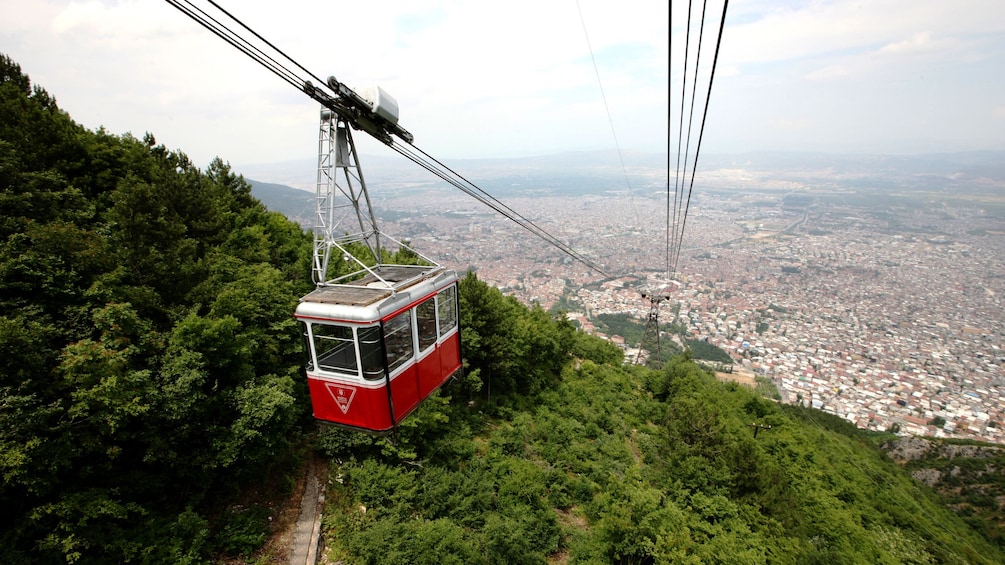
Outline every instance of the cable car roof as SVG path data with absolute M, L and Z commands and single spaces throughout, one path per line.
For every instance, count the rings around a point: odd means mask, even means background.
M 457 278 L 456 272 L 444 270 L 441 266 L 383 265 L 371 273 L 350 283 L 321 286 L 301 299 L 295 313 L 296 318 L 326 319 L 360 323 L 378 321 L 454 282 Z

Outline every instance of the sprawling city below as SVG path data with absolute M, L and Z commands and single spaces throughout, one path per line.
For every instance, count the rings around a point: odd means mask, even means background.
M 697 176 L 691 193 L 667 190 L 666 168 L 629 166 L 619 183 L 617 171 L 606 171 L 609 190 L 533 190 L 533 178 L 515 184 L 532 185 L 500 200 L 601 267 L 604 274 L 570 258 L 520 226 L 459 193 L 437 186 L 408 187 L 374 203 L 385 218 L 383 231 L 411 239 L 414 248 L 456 270 L 476 269 L 479 278 L 526 302 L 549 308 L 559 301 L 587 330 L 598 313 L 628 313 L 646 321 L 651 305 L 639 292 L 665 289 L 673 294 L 661 307 L 660 321 L 685 326 L 689 338 L 706 340 L 730 353 L 737 367 L 772 380 L 786 403 L 803 403 L 840 416 L 866 429 L 1005 442 L 1005 216 L 1005 177 L 998 168 L 920 159 L 854 159 L 832 162 L 820 157 L 777 166 L 724 160 Z M 678 256 L 671 241 L 669 257 L 676 258 L 675 284 L 668 284 L 668 224 L 672 233 L 683 232 Z

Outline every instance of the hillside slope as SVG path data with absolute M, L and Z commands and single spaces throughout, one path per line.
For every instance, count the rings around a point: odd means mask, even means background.
M 253 195 L 265 206 L 270 210 L 278 212 L 305 228 L 312 227 L 315 220 L 315 197 L 314 193 L 279 184 L 269 183 L 247 179 Z

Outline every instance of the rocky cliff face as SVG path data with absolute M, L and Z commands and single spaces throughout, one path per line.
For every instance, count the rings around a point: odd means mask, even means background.
M 912 461 L 927 459 L 987 459 L 1005 456 L 1005 447 L 992 445 L 947 443 L 939 439 L 915 437 L 903 437 L 885 443 L 880 447 L 895 461 L 902 464 Z
M 892 459 L 907 470 L 917 480 L 932 488 L 942 496 L 947 506 L 962 516 L 973 526 L 1000 545 L 1005 544 L 1005 447 L 985 444 L 954 443 L 934 438 L 904 437 L 884 443 L 881 447 Z

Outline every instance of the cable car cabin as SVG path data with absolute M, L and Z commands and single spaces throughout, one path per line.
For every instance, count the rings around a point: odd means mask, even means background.
M 389 432 L 427 397 L 461 368 L 457 274 L 439 267 L 383 265 L 355 282 L 321 287 L 302 298 L 294 315 L 302 322 L 309 356 L 306 371 L 315 419 L 342 427 L 381 434 Z

